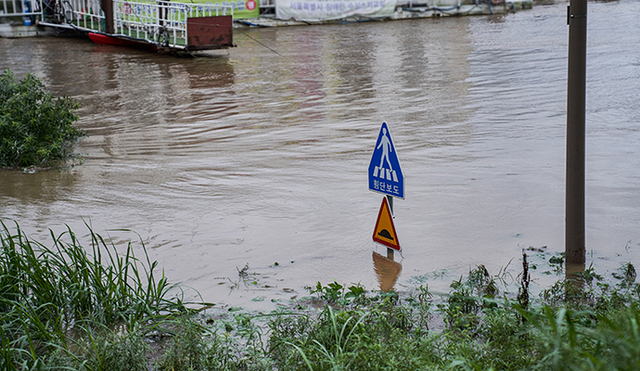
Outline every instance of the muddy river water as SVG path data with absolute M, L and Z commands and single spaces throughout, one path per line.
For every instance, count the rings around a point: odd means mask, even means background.
M 371 239 L 382 196 L 368 190 L 367 167 L 383 120 L 390 126 L 405 177 L 406 199 L 394 201 L 396 231 L 404 252 L 395 256 L 402 269 L 395 288 L 408 290 L 418 277 L 442 276 L 440 290 L 477 264 L 485 264 L 492 274 L 509 264 L 515 277 L 522 248 L 547 246 L 549 255 L 564 251 L 564 200 L 567 50 L 566 1 L 554 1 L 509 15 L 242 30 L 233 33 L 237 48 L 194 59 L 183 59 L 64 38 L 0 39 L 0 69 L 10 68 L 19 76 L 32 71 L 57 95 L 71 96 L 80 103 L 78 126 L 90 134 L 77 147 L 85 162 L 70 169 L 31 173 L 0 171 L 0 217 L 16 220 L 32 238 L 46 241 L 49 227 L 59 234 L 68 225 L 79 235 L 86 235 L 85 222 L 117 243 L 137 239 L 137 232 L 170 280 L 197 289 L 205 300 L 232 305 L 258 306 L 308 293 L 303 287 L 320 282 L 360 283 L 370 290 L 380 287 L 372 252 L 387 253 Z M 587 90 L 587 260 L 602 272 L 612 271 L 625 261 L 640 263 L 640 29 L 638 0 L 589 2 Z M 238 284 L 238 271 L 247 265 L 251 280 Z

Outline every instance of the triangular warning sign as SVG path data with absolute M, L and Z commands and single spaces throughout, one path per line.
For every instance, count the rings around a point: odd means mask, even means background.
M 384 197 L 381 205 L 373 235 L 373 241 L 399 251 L 401 250 L 391 213 L 386 197 Z

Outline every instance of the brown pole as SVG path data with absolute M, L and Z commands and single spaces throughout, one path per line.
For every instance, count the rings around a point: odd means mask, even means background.
M 584 270 L 586 245 L 585 244 L 585 110 L 586 80 L 587 0 L 570 0 L 568 12 L 569 36 L 568 71 L 567 133 L 566 176 L 566 213 L 565 236 L 565 255 L 568 275 L 573 272 Z
M 163 1 L 159 1 L 156 3 L 160 6 L 159 9 L 159 25 L 161 26 L 165 25 L 165 21 L 167 20 L 168 16 L 168 9 L 171 0 L 165 0 Z
M 105 28 L 104 32 L 108 34 L 114 34 L 115 32 L 114 21 L 113 0 L 101 0 L 101 7 L 104 13 L 105 17 Z

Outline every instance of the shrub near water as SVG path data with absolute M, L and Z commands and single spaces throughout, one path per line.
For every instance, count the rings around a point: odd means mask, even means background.
M 27 74 L 24 79 L 18 82 L 10 70 L 6 70 L 0 77 L 0 167 L 52 166 L 70 156 L 72 143 L 84 133 L 72 125 L 79 118 L 73 113 L 79 106 L 67 97 L 54 98 L 47 92 L 42 81 L 32 74 Z

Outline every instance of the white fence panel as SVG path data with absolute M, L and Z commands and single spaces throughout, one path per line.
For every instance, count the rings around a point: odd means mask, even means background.
M 189 4 L 161 1 L 138 1 L 114 0 L 114 25 L 116 34 L 148 40 L 172 47 L 185 47 L 187 43 L 187 18 L 192 17 L 227 15 L 233 15 L 233 7 L 210 4 Z
M 42 16 L 43 5 L 42 0 L 0 0 L 0 17 L 7 17 L 30 16 L 29 20 L 32 21 L 32 16 Z M 25 17 L 25 24 L 27 21 Z
M 101 29 L 101 25 L 103 24 L 105 18 L 101 8 L 100 0 L 65 0 L 62 4 L 64 12 L 63 13 L 67 23 L 73 23 L 79 27 L 89 28 L 97 30 Z

